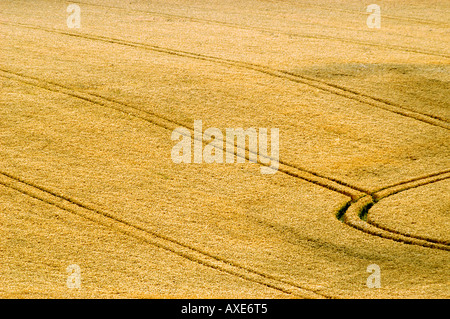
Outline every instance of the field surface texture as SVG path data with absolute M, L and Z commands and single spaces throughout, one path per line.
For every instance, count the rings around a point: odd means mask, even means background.
M 97 1 L 1 0 L 0 5 L 0 298 L 450 298 L 450 1 L 425 0 L 379 0 L 381 25 L 372 26 L 367 1 L 305 0 L 180 1 L 176 0 L 135 1 L 101 0 Z M 179 140 L 172 140 L 174 130 L 200 134 L 213 127 L 225 134 L 228 128 L 267 129 L 269 150 L 275 149 L 272 129 L 279 129 L 279 166 L 274 174 L 261 174 L 268 162 L 251 162 L 250 141 L 243 147 L 220 143 L 212 153 L 237 156 L 233 163 L 175 162 L 172 155 Z M 192 142 L 192 159 L 197 146 L 207 149 L 209 139 Z M 193 124 L 202 120 L 201 129 Z M 372 264 L 380 271 L 370 271 Z

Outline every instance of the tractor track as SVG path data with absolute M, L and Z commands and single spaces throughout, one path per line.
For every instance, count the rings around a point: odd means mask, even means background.
M 109 108 L 171 131 L 177 128 L 182 127 L 194 132 L 193 128 L 184 124 L 166 118 L 151 112 L 145 111 L 135 106 L 96 94 L 77 91 L 71 88 L 55 83 L 43 80 L 4 69 L 0 66 L 0 76 L 14 81 L 44 89 L 51 92 L 64 94 L 103 107 Z M 286 174 L 326 188 L 350 197 L 354 200 L 366 194 L 369 194 L 369 191 L 339 180 L 334 178 L 328 177 L 313 171 L 308 170 L 286 162 L 280 159 L 278 171 Z M 247 146 L 245 148 L 246 153 L 245 159 L 249 160 L 249 150 Z M 226 153 L 230 153 L 225 146 L 222 151 Z M 236 150 L 233 154 L 240 157 Z M 258 163 L 261 165 L 270 166 L 269 164 Z M 234 147 L 239 148 L 235 142 Z M 202 143 L 207 142 L 201 139 Z M 269 161 L 272 158 L 268 157 Z
M 350 197 L 351 201 L 348 203 L 345 211 L 341 212 L 343 221 L 347 224 L 357 229 L 373 235 L 406 243 L 416 244 L 421 246 L 448 250 L 447 245 L 439 242 L 438 243 L 422 238 L 417 238 L 391 230 L 382 228 L 366 222 L 361 219 L 361 211 L 373 205 L 378 201 L 384 198 L 405 190 L 449 178 L 450 170 L 419 177 L 384 187 L 375 192 L 370 193 L 369 191 L 360 189 L 352 186 L 344 182 L 324 177 L 314 172 L 303 171 L 292 165 L 280 161 L 279 171 L 296 178 L 304 180 Z M 135 117 L 168 130 L 173 130 L 178 127 L 184 127 L 191 131 L 195 131 L 192 128 L 177 122 L 140 109 L 134 106 L 95 94 L 76 91 L 70 88 L 58 84 L 27 76 L 0 68 L 0 72 L 8 74 L 0 74 L 2 77 L 29 85 L 41 88 L 52 92 L 64 94 L 104 107 L 110 108 L 128 115 Z M 245 157 L 248 161 L 249 157 L 247 153 Z M 228 152 L 225 147 L 224 152 Z
M 119 101 L 94 94 L 82 92 L 77 92 L 70 88 L 65 87 L 58 84 L 40 80 L 36 78 L 28 77 L 26 81 L 23 78 L 27 76 L 6 70 L 0 70 L 11 75 L 22 77 L 22 79 L 14 78 L 7 76 L 5 77 L 28 84 L 37 86 L 55 92 L 64 93 L 104 107 L 109 107 L 139 118 L 154 124 L 171 130 L 175 129 L 175 125 L 182 126 L 192 131 L 194 129 L 185 125 L 149 112 L 147 112 Z M 314 79 L 305 78 L 316 83 L 306 83 L 298 80 L 298 75 L 286 71 L 274 70 L 266 67 L 244 62 L 236 61 L 201 55 L 193 53 L 151 46 L 150 50 L 161 52 L 174 55 L 209 61 L 246 68 L 282 78 L 286 78 L 315 87 L 320 83 L 327 86 L 327 88 L 320 88 L 330 92 L 348 97 L 340 92 L 333 92 L 328 88 L 334 88 L 355 95 L 360 98 L 352 97 L 358 101 L 362 98 L 372 99 L 372 103 L 363 100 L 362 102 L 371 105 L 375 102 L 386 103 L 384 100 L 375 98 L 341 87 Z M 294 165 L 280 161 L 280 166 L 279 171 L 294 177 L 299 178 L 345 195 L 352 198 L 349 210 L 353 209 L 355 203 L 368 196 L 372 198 L 369 191 L 367 190 L 352 186 L 345 182 L 323 176 L 317 173 L 305 170 Z M 45 31 L 95 40 L 103 41 L 135 47 L 141 47 L 148 48 L 149 46 L 145 44 L 126 41 L 117 39 L 94 36 L 90 36 L 75 34 L 63 31 L 43 28 Z M 448 129 L 447 121 L 439 118 L 429 118 L 425 120 L 422 118 L 418 118 L 420 115 L 428 117 L 428 115 L 412 112 L 410 113 L 416 113 L 409 117 L 437 126 Z M 41 27 L 32 26 L 30 28 L 42 30 Z M 397 110 L 388 110 L 392 112 L 403 114 Z M 392 232 L 387 232 L 391 235 L 382 237 L 392 238 Z M 50 89 L 49 85 L 58 87 Z M 430 119 L 435 120 L 430 123 Z M 28 81 L 31 80 L 36 83 Z
M 348 88 L 310 77 L 283 70 L 274 69 L 266 66 L 235 60 L 211 56 L 167 48 L 136 42 L 102 36 L 68 32 L 61 30 L 19 23 L 3 22 L 0 21 L 0 24 L 38 30 L 51 33 L 58 34 L 85 39 L 110 43 L 148 50 L 156 52 L 215 63 L 229 66 L 242 68 L 262 73 L 267 75 L 302 84 L 339 96 L 352 100 L 396 114 L 439 127 L 445 129 L 450 130 L 450 120 L 435 116 L 410 110 L 406 107 L 378 98 L 361 93 Z
M 431 180 L 434 182 L 447 178 L 448 173 L 450 173 L 450 169 L 448 169 L 443 171 L 426 175 L 403 181 L 378 189 L 376 192 L 372 193 L 372 195 L 376 201 L 378 201 L 388 196 L 390 196 L 407 189 L 414 188 L 415 185 L 417 185 L 416 187 L 424 185 L 423 183 L 426 183 L 426 181 Z
M 314 290 L 316 289 L 303 287 L 295 283 L 240 265 L 233 261 L 222 258 L 169 237 L 147 229 L 142 226 L 133 224 L 110 213 L 89 206 L 69 197 L 30 182 L 0 170 L 0 185 L 13 189 L 32 198 L 36 199 L 53 206 L 86 219 L 90 221 L 142 241 L 159 248 L 168 251 L 191 261 L 216 270 L 262 285 L 293 296 L 310 299 L 323 298 L 334 298 Z
M 160 248 L 167 250 L 187 259 L 205 266 L 234 275 L 247 280 L 252 281 L 288 294 L 308 298 L 333 298 L 331 297 L 297 285 L 254 270 L 243 267 L 233 262 L 226 260 L 162 235 L 149 231 L 142 227 L 134 225 L 111 214 L 91 207 L 78 201 L 22 179 L 0 170 L 0 184 L 64 210 L 83 217 L 89 220 L 111 228 Z M 131 106 L 111 99 L 88 93 L 75 91 L 61 85 L 41 80 L 33 77 L 29 77 L 6 70 L 0 68 L 0 76 L 15 81 L 50 91 L 56 93 L 65 94 L 99 106 L 110 108 L 170 130 L 183 125 Z M 319 178 L 315 175 L 304 172 L 297 172 L 295 167 L 280 168 L 278 169 L 287 174 L 327 188 L 354 198 L 363 196 L 362 192 L 352 189 L 348 189 L 344 186 L 324 178 Z M 148 237 L 153 235 L 156 239 Z
M 367 221 L 367 215 L 369 214 L 370 208 L 383 199 L 401 192 L 414 188 L 430 184 L 450 178 L 450 170 L 446 170 L 441 172 L 435 173 L 420 177 L 415 178 L 388 186 L 376 191 L 369 195 L 364 196 L 355 201 L 347 203 L 346 207 L 339 213 L 337 217 L 346 224 L 352 227 L 368 234 L 400 242 L 407 244 L 411 244 L 431 248 L 450 251 L 450 242 L 443 240 L 433 239 L 423 236 L 408 234 L 379 225 L 375 222 Z
M 262 27 L 249 26 L 223 21 L 192 17 L 180 15 L 150 11 L 135 9 L 130 9 L 107 5 L 101 5 L 85 2 L 75 1 L 77 4 L 110 9 L 123 10 L 129 12 L 135 12 L 168 18 L 173 18 L 186 21 L 217 25 L 238 29 L 245 30 L 257 31 L 262 33 L 275 34 L 298 38 L 303 38 L 323 40 L 328 40 L 354 44 L 364 46 L 371 46 L 391 50 L 414 53 L 447 58 L 450 58 L 449 54 L 434 52 L 408 47 L 396 45 L 391 45 L 364 41 L 360 41 L 353 39 L 317 34 L 303 34 L 279 31 L 279 30 Z M 328 28 L 338 29 L 340 28 L 336 27 L 320 24 L 320 26 Z M 298 23 L 305 25 L 317 25 L 319 24 L 303 23 Z M 352 30 L 355 31 L 362 31 L 360 30 Z
M 207 267 L 292 295 L 307 298 L 333 298 L 313 289 L 299 285 L 219 257 L 202 250 L 121 219 L 108 212 L 97 209 L 66 196 L 0 170 L 0 184 L 33 198 L 119 232 Z M 352 199 L 342 217 L 345 223 L 368 234 L 409 244 L 450 251 L 449 243 L 437 242 L 426 238 L 404 234 L 361 220 L 361 213 L 382 199 L 403 191 L 449 178 L 449 170 L 416 178 L 385 187 L 373 193 L 342 181 L 319 174 L 280 160 L 279 172 L 307 181 L 348 196 Z M 106 42 L 150 50 L 158 52 L 233 66 L 248 69 L 291 81 L 297 82 L 394 113 L 448 130 L 450 121 L 446 119 L 409 110 L 405 107 L 314 78 L 250 63 L 176 50 L 140 43 L 94 35 L 85 35 L 17 23 L 0 22 L 2 24 L 28 28 L 86 39 Z M 193 132 L 193 128 L 170 119 L 117 100 L 92 93 L 77 91 L 70 87 L 17 73 L 0 68 L 2 77 L 44 89 L 56 93 L 64 94 L 96 105 L 113 109 L 140 119 L 168 130 L 184 127 Z M 435 54 L 413 51 L 408 51 L 423 54 Z M 329 37 L 323 39 L 344 40 Z M 449 59 L 448 55 L 439 55 Z M 352 43 L 362 42 L 347 40 Z M 266 30 L 263 32 L 277 32 Z

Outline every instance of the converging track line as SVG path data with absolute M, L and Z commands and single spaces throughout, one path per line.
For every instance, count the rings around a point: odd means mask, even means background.
M 347 224 L 364 232 L 381 237 L 407 243 L 417 244 L 422 246 L 447 250 L 447 248 L 440 243 L 435 243 L 425 240 L 418 241 L 410 238 L 406 235 L 397 236 L 394 231 L 383 230 L 362 220 L 360 215 L 361 211 L 371 206 L 376 202 L 385 197 L 390 196 L 401 191 L 447 178 L 450 174 L 450 170 L 432 174 L 425 176 L 416 178 L 389 186 L 372 193 L 347 184 L 347 183 L 323 177 L 313 172 L 305 171 L 301 170 L 294 166 L 280 161 L 279 171 L 293 177 L 302 179 L 309 182 L 326 188 L 350 197 L 351 199 L 341 219 Z M 177 127 L 184 127 L 192 131 L 193 129 L 182 124 L 159 116 L 150 112 L 144 111 L 128 104 L 94 94 L 83 92 L 79 92 L 56 83 L 41 80 L 37 78 L 30 77 L 0 68 L 0 76 L 29 85 L 37 87 L 56 93 L 64 94 L 104 107 L 110 108 L 169 130 L 173 130 Z M 228 152 L 225 147 L 224 152 Z M 248 160 L 248 153 L 246 156 Z
M 23 75 L 4 69 L 0 69 L 0 71 L 10 74 L 7 76 L 2 75 L 7 78 L 46 89 L 54 92 L 63 93 L 102 106 L 111 108 L 139 118 L 151 123 L 173 131 L 176 127 L 173 125 L 181 126 L 193 131 L 192 128 L 174 121 L 140 109 L 125 103 L 98 95 L 82 92 L 78 92 L 58 84 Z M 291 164 L 280 161 L 280 166 L 279 171 L 291 176 L 319 185 L 352 198 L 351 204 L 371 195 L 369 191 L 356 187 L 335 179 L 326 177 L 314 172 L 303 169 Z M 188 53 L 179 51 L 173 52 L 167 49 L 158 48 L 158 52 L 161 50 L 166 53 L 191 57 L 191 53 Z M 209 61 L 219 59 L 219 63 L 223 63 L 222 59 L 193 54 L 193 58 L 205 60 Z M 248 64 L 252 67 L 248 67 L 247 63 L 234 61 L 239 67 L 243 63 L 245 68 L 255 69 L 256 65 Z M 257 71 L 267 73 L 265 67 L 261 67 L 265 69 Z M 392 239 L 392 233 L 388 236 L 381 236 Z M 70 33 L 62 32 L 72 36 L 79 36 Z M 232 60 L 224 60 L 228 65 Z M 296 75 L 285 72 L 284 73 L 295 77 Z M 356 205 L 350 205 L 351 210 Z M 446 129 L 442 125 L 436 125 Z M 346 214 L 346 220 L 350 214 Z M 273 75 L 271 71 L 267 74 Z M 351 90 L 346 92 L 354 93 Z M 360 231 L 365 229 L 360 227 Z M 124 45 L 130 45 L 128 42 Z M 132 44 L 133 47 L 138 44 Z M 355 226 L 348 222 L 349 225 Z M 247 160 L 249 155 L 246 155 Z M 120 41 L 116 39 L 113 41 Z M 413 118 L 417 119 L 415 115 Z
M 337 217 L 348 225 L 352 227 L 368 234 L 408 244 L 418 245 L 425 247 L 443 250 L 450 251 L 450 242 L 443 240 L 436 240 L 428 238 L 424 236 L 418 236 L 404 233 L 381 226 L 373 222 L 369 222 L 365 220 L 370 211 L 370 208 L 378 202 L 383 199 L 403 191 L 448 179 L 450 178 L 450 169 L 444 171 L 413 179 L 385 187 L 369 195 L 364 196 L 352 203 L 348 204 L 347 209 Z
M 296 284 L 222 258 L 179 241 L 119 218 L 110 213 L 89 206 L 69 197 L 4 172 L 0 171 L 0 184 L 26 195 L 122 233 L 207 267 L 292 295 L 307 298 L 332 298 L 319 291 Z M 25 24 L 0 22 L 1 24 L 32 29 L 85 39 L 123 45 L 181 57 L 202 60 L 255 71 L 279 78 L 303 84 L 374 107 L 445 129 L 450 130 L 450 120 L 410 110 L 406 107 L 317 79 L 256 64 L 160 47 L 147 44 L 95 35 L 80 34 Z M 361 220 L 361 211 L 373 205 L 379 200 L 405 190 L 449 178 L 447 171 L 426 176 L 388 186 L 373 193 L 345 182 L 316 173 L 280 160 L 279 172 L 313 183 L 352 198 L 351 204 L 343 216 L 344 223 L 369 234 L 405 243 L 444 250 L 450 250 L 448 244 L 410 236 L 379 227 Z M 47 90 L 56 93 L 64 94 L 100 106 L 112 109 L 135 117 L 168 130 L 173 130 L 178 127 L 185 127 L 192 132 L 193 128 L 165 117 L 138 108 L 130 104 L 96 94 L 77 91 L 70 87 L 17 73 L 6 69 L 0 69 L 0 76 L 15 81 Z M 323 36 L 323 38 L 361 44 L 365 42 Z M 420 52 L 409 48 L 408 52 L 436 55 L 449 58 L 450 56 L 426 52 Z M 406 50 L 402 47 L 368 44 L 398 50 Z M 265 32 L 275 32 L 277 31 L 260 29 Z M 322 36 L 310 36 L 318 39 Z

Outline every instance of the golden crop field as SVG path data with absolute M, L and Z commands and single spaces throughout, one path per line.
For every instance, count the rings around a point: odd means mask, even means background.
M 326 0 L 251 0 L 231 1 L 209 0 L 100 1 L 1 0 L 0 11 L 0 298 L 450 298 L 450 37 L 450 2 L 437 0 L 404 0 L 354 1 Z M 240 128 L 247 134 L 243 145 L 229 133 Z

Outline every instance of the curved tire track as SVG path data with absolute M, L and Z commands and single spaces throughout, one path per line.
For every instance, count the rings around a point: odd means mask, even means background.
M 450 178 L 450 169 L 445 171 L 413 179 L 382 188 L 370 195 L 364 196 L 354 202 L 347 205 L 346 209 L 338 215 L 338 218 L 348 225 L 369 234 L 383 238 L 390 239 L 395 241 L 443 250 L 450 251 L 450 243 L 443 240 L 437 240 L 415 235 L 406 234 L 399 231 L 390 229 L 386 227 L 381 227 L 377 224 L 373 222 L 367 222 L 367 215 L 371 207 L 382 199 L 404 191 Z
M 386 103 L 386 105 L 398 107 L 380 99 L 375 99 L 369 96 L 315 79 L 311 79 L 299 75 L 254 64 L 192 53 L 183 51 L 175 50 L 117 39 L 98 36 L 76 34 L 63 31 L 21 24 L 11 24 L 13 25 L 82 38 L 107 42 L 135 47 L 139 47 L 159 52 L 213 62 L 250 69 L 274 76 L 301 83 L 368 104 L 372 105 L 437 126 L 447 129 L 450 129 L 447 121 L 443 122 L 441 119 L 431 118 L 427 115 L 406 110 L 401 111 L 374 104 L 374 102 Z M 368 194 L 366 190 L 351 186 L 344 182 L 322 176 L 317 173 L 305 171 L 293 165 L 279 162 L 282 166 L 288 166 L 288 168 L 280 167 L 280 171 L 289 175 L 300 178 L 338 192 L 351 197 L 353 202 Z M 105 102 L 119 104 L 121 104 L 122 107 L 111 107 L 115 109 L 123 112 L 123 106 L 137 111 L 146 113 L 144 117 L 131 113 L 127 113 L 168 129 L 175 129 L 159 123 L 160 120 L 167 121 L 174 125 L 174 122 L 149 113 L 130 106 L 124 103 L 115 101 L 99 96 L 89 94 L 91 97 L 80 96 L 80 92 L 62 92 L 61 89 L 66 90 L 72 90 L 58 85 L 59 89 L 55 90 L 42 85 L 35 85 L 56 92 L 63 93 L 106 107 Z M 1 71 L 21 77 L 25 76 L 6 70 Z M 100 102 L 93 100 L 92 96 L 104 100 Z M 149 115 L 157 118 L 157 122 L 153 119 L 148 120 Z M 18 81 L 33 85 L 36 84 L 21 80 Z M 341 91 L 336 92 L 329 88 L 334 88 Z M 46 84 L 55 85 L 55 83 L 46 82 Z M 373 101 L 365 101 L 364 98 L 370 99 Z M 301 172 L 292 172 L 293 169 Z M 36 78 L 28 78 L 36 81 Z M 350 206 L 349 211 L 353 208 Z M 326 85 L 324 87 L 319 84 Z M 191 129 L 183 125 L 179 125 Z M 305 172 L 308 176 L 304 176 Z M 349 96 L 346 94 L 353 94 Z
M 0 184 L 64 210 L 138 239 L 160 248 L 167 250 L 192 261 L 203 265 L 292 295 L 304 298 L 333 298 L 313 289 L 302 287 L 296 284 L 249 268 L 243 267 L 234 262 L 226 260 L 171 238 L 150 231 L 142 227 L 134 225 L 111 214 L 91 207 L 76 200 L 34 184 L 5 172 L 0 171 Z M 47 90 L 56 93 L 65 94 L 91 103 L 96 105 L 113 109 L 161 127 L 171 130 L 183 125 L 168 119 L 166 119 L 121 102 L 88 93 L 75 91 L 61 85 L 22 75 L 0 68 L 0 76 L 15 81 Z M 296 168 L 281 163 L 279 170 L 291 176 L 299 178 L 351 197 L 356 198 L 363 196 L 362 192 L 322 177 L 317 174 L 300 171 Z
M 289 294 L 308 298 L 329 297 L 318 292 L 239 265 L 165 236 L 153 232 L 116 217 L 109 213 L 95 209 L 66 196 L 58 194 L 45 188 L 23 180 L 10 174 L 0 171 L 0 184 L 59 208 L 138 239 L 197 263 Z M 279 169 L 284 173 L 307 180 L 351 197 L 356 200 L 349 208 L 344 216 L 345 221 L 355 222 L 354 228 L 358 228 L 360 219 L 360 212 L 375 201 L 402 191 L 444 179 L 450 177 L 434 176 L 431 181 L 425 181 L 428 177 L 386 188 L 370 196 L 364 191 L 340 181 L 320 176 L 319 174 L 305 171 L 295 172 L 299 168 L 288 164 L 282 164 L 289 167 Z M 5 77 L 54 92 L 66 94 L 98 105 L 115 109 L 129 114 L 167 129 L 174 130 L 178 126 L 182 126 L 192 130 L 186 126 L 160 116 L 102 96 L 75 91 L 63 86 L 29 77 L 25 80 L 23 75 L 4 70 L 0 70 L 10 75 Z M 377 100 L 371 97 L 315 79 L 311 79 L 280 70 L 273 70 L 269 68 L 248 63 L 223 59 L 168 49 L 152 47 L 155 51 L 185 56 L 243 67 L 287 79 L 291 76 L 306 81 L 315 81 L 361 97 Z M 360 227 L 365 232 L 403 242 L 439 249 L 450 250 L 450 247 L 417 238 L 408 238 L 400 233 L 395 239 L 389 230 L 373 230 L 365 224 Z M 107 40 L 108 42 L 129 45 L 131 43 L 116 39 Z M 132 46 L 146 46 L 148 45 L 132 43 Z M 63 32 L 62 34 L 74 36 L 78 35 Z M 92 36 L 80 36 L 91 40 Z M 315 176 L 305 177 L 305 173 Z M 353 219 L 356 212 L 358 220 Z M 279 72 L 286 75 L 280 77 Z M 380 99 L 378 102 L 386 103 Z M 416 118 L 430 124 L 432 123 Z
M 51 33 L 58 34 L 85 39 L 121 45 L 148 50 L 156 52 L 215 63 L 229 66 L 242 68 L 258 72 L 286 80 L 306 85 L 323 91 L 352 100 L 396 114 L 403 116 L 442 128 L 450 130 L 450 120 L 431 115 L 410 110 L 406 107 L 378 98 L 367 95 L 339 85 L 329 83 L 325 81 L 294 73 L 287 71 L 275 69 L 266 66 L 235 60 L 211 56 L 157 46 L 136 42 L 113 38 L 102 36 L 68 32 L 60 30 L 19 23 L 4 22 L 0 22 L 0 24 L 38 30 Z
M 450 169 L 448 169 L 440 172 L 418 177 L 404 181 L 399 182 L 386 187 L 381 188 L 372 194 L 372 195 L 377 202 L 382 199 L 386 197 L 390 196 L 402 191 L 417 187 L 442 180 L 447 179 L 450 175 Z

